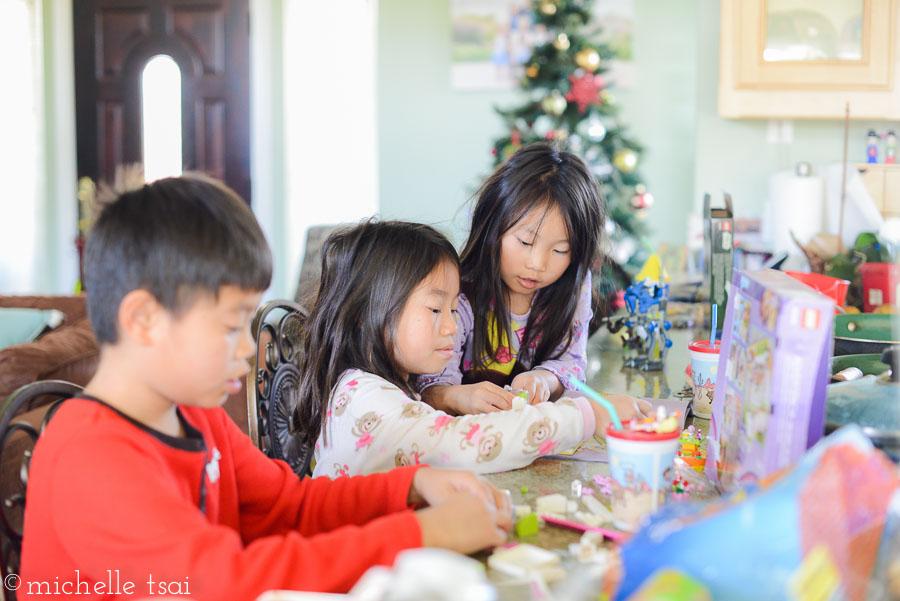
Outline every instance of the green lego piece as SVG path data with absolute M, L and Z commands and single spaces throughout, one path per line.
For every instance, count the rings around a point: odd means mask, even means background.
M 538 533 L 539 523 L 537 513 L 531 513 L 526 516 L 519 519 L 515 525 L 516 535 L 521 538 L 534 535 Z

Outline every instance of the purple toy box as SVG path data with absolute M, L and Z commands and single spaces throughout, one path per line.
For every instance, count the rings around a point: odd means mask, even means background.
M 780 271 L 768 270 L 746 272 L 735 270 L 728 298 L 708 440 L 707 475 L 724 491 L 731 491 L 745 484 L 753 483 L 791 464 L 823 436 L 824 429 L 826 389 L 830 373 L 834 304 L 832 300 Z

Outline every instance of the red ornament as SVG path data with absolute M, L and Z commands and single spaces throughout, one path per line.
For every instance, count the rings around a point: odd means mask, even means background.
M 498 152 L 497 148 L 492 148 L 491 150 L 491 154 L 495 156 L 499 153 Z
M 579 78 L 574 75 L 570 75 L 571 90 L 565 95 L 565 99 L 570 102 L 574 101 L 577 104 L 579 113 L 585 113 L 589 105 L 595 105 L 599 106 L 603 103 L 600 97 L 600 93 L 603 88 L 603 83 L 600 76 L 589 73 L 586 73 Z
M 636 192 L 631 201 L 631 207 L 638 210 L 650 208 L 653 205 L 654 201 L 652 194 L 648 192 L 644 186 L 639 184 L 636 188 Z
M 517 130 L 513 130 L 510 137 L 511 141 L 512 144 L 516 146 L 520 145 L 521 139 L 521 135 L 519 131 Z

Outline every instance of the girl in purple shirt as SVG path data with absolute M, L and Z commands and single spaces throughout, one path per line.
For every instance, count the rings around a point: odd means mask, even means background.
M 424 399 L 438 409 L 457 414 L 492 412 L 510 408 L 513 394 L 503 386 L 527 391 L 530 404 L 557 399 L 568 386 L 568 375 L 585 380 L 587 327 L 592 314 L 590 299 L 590 267 L 600 247 L 607 208 L 592 174 L 580 158 L 541 142 L 523 147 L 501 165 L 479 190 L 472 217 L 472 228 L 461 255 L 461 288 L 457 335 L 453 357 L 442 373 L 419 376 L 418 385 Z

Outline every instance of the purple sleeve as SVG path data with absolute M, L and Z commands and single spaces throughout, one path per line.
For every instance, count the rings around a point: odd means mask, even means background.
M 417 385 L 420 392 L 432 386 L 439 385 L 460 385 L 462 381 L 462 363 L 465 358 L 466 346 L 472 334 L 473 322 L 473 313 L 470 303 L 462 292 L 459 296 L 459 302 L 456 319 L 458 330 L 454 347 L 454 353 L 443 371 L 437 374 L 419 375 Z
M 586 350 L 588 334 L 588 326 L 592 316 L 591 301 L 591 275 L 589 271 L 580 291 L 573 320 L 573 336 L 567 348 L 564 343 L 557 348 L 557 352 L 564 350 L 558 359 L 544 361 L 533 369 L 544 369 L 554 373 L 566 389 L 575 390 L 568 382 L 569 374 L 573 375 L 581 381 L 585 381 L 587 364 L 586 357 Z

